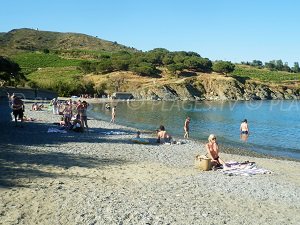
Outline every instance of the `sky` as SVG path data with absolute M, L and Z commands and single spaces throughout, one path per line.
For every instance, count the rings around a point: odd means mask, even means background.
M 24 28 L 32 28 L 46 31 L 69 32 L 82 33 L 110 41 L 115 41 L 126 46 L 131 47 L 144 51 L 148 51 L 157 48 L 164 48 L 170 51 L 193 51 L 210 60 L 224 60 L 236 63 L 248 61 L 259 60 L 263 63 L 280 59 L 291 67 L 296 62 L 300 62 L 300 1 L 296 0 L 83 0 L 11 0 L 1 2 L 0 15 L 0 32 L 7 32 L 13 29 Z

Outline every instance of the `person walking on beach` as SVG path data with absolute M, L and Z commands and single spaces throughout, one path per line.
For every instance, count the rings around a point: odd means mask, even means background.
M 116 106 L 113 106 L 112 109 L 112 117 L 110 122 L 113 123 L 115 123 L 116 111 Z
M 219 147 L 217 142 L 216 137 L 214 134 L 210 134 L 208 138 L 208 143 L 205 145 L 206 147 L 207 152 L 208 156 L 212 159 L 211 164 L 212 162 L 212 166 L 219 167 L 222 165 L 220 161 L 219 154 Z
M 17 126 L 17 122 L 19 118 L 21 121 L 21 127 L 23 127 L 23 118 L 25 109 L 23 101 L 18 97 L 14 95 L 13 98 L 12 103 L 11 107 L 12 106 L 13 113 L 15 120 L 15 126 Z
M 189 138 L 189 131 L 190 117 L 187 117 L 184 124 L 184 130 L 185 134 L 184 132 L 184 138 Z

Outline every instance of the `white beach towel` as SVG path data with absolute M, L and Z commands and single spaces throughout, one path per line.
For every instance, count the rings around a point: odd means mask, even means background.
M 129 134 L 125 132 L 112 131 L 108 131 L 106 132 L 100 132 L 101 134 L 108 135 L 120 135 Z
M 56 128 L 48 128 L 48 131 L 46 132 L 51 133 L 67 133 L 67 131 L 65 130 L 60 130 Z
M 227 162 L 225 167 L 221 171 L 223 174 L 232 176 L 233 175 L 238 175 L 247 176 L 259 174 L 270 174 L 271 172 L 271 171 L 261 168 L 257 168 L 256 164 L 253 162 L 244 163 L 234 162 Z

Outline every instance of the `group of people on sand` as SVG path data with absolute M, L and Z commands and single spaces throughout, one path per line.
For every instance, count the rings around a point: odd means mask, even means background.
M 88 130 L 87 115 L 87 111 L 89 104 L 85 101 L 77 100 L 79 101 L 72 101 L 72 99 L 60 103 L 56 103 L 63 109 L 59 111 L 59 114 L 62 115 L 61 120 L 59 124 L 63 127 L 68 130 L 73 130 L 78 132 L 82 132 L 86 129 L 87 132 Z M 55 107 L 55 103 L 54 102 L 53 107 Z
M 58 124 L 62 127 L 68 130 L 72 130 L 82 132 L 86 129 L 88 132 L 87 113 L 87 109 L 89 105 L 86 101 L 80 101 L 82 100 L 74 101 L 70 100 L 62 102 L 59 102 L 56 97 L 50 103 L 53 107 L 53 113 L 55 114 L 62 115 L 61 119 Z M 19 120 L 23 128 L 23 122 L 25 117 L 24 114 L 25 109 L 24 102 L 20 98 L 14 94 L 10 95 L 8 92 L 8 97 L 14 118 L 15 122 L 15 126 L 18 126 L 18 122 Z M 34 103 L 31 108 L 31 110 L 36 111 L 41 110 L 45 106 L 42 104 Z M 33 119 L 29 118 L 28 121 L 33 121 Z

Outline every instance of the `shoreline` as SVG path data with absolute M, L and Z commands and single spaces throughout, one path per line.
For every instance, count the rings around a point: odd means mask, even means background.
M 261 158 L 275 159 L 282 160 L 286 160 L 291 161 L 300 162 L 300 159 L 293 158 L 289 157 L 274 155 L 258 152 L 249 149 L 243 148 L 239 148 L 239 147 L 228 144 L 220 143 L 221 151 L 224 153 L 237 155 L 254 157 Z M 126 100 L 109 99 L 99 98 L 84 98 L 78 97 L 80 98 L 72 98 L 74 100 L 83 100 L 87 101 L 91 104 L 110 102 L 117 102 L 115 103 L 122 102 L 126 102 Z M 24 100 L 25 104 L 26 104 L 37 102 L 48 103 L 51 101 L 47 100 Z M 191 138 L 187 140 L 191 140 L 197 143 L 203 144 L 207 143 L 204 141 Z M 154 134 L 154 131 L 144 129 L 140 129 L 146 134 Z M 58 97 L 59 100 L 69 100 L 70 98 L 62 97 Z M 126 127 L 127 127 L 134 130 L 139 130 L 138 128 L 130 127 L 126 125 L 120 125 Z M 174 136 L 176 140 L 183 139 L 183 138 L 178 136 Z M 100 119 L 97 119 L 89 115 L 89 118 L 100 121 Z M 129 100 L 132 101 L 146 101 L 144 100 Z M 153 100 L 146 100 L 149 101 L 155 101 Z M 108 123 L 110 122 L 108 121 L 104 121 Z
M 253 161 L 260 167 L 271 171 L 273 173 L 250 176 L 228 176 L 219 171 L 200 171 L 194 168 L 194 155 L 205 153 L 204 145 L 189 139 L 185 145 L 144 145 L 134 144 L 130 140 L 134 135 L 136 129 L 93 119 L 88 120 L 91 132 L 87 133 L 69 132 L 65 134 L 59 133 L 47 133 L 48 127 L 56 127 L 53 123 L 60 119 L 58 115 L 53 115 L 51 111 L 30 111 L 27 104 L 25 115 L 37 119 L 32 122 L 26 122 L 23 128 L 13 126 L 13 122 L 4 120 L 2 115 L 4 111 L 0 110 L 0 122 L 5 131 L 1 134 L 0 147 L 0 162 L 4 173 L 0 173 L 0 205 L 1 219 L 4 224 L 95 224 L 220 224 L 267 224 L 271 225 L 298 224 L 300 217 L 298 213 L 300 209 L 300 162 L 228 154 L 221 151 L 222 160 Z M 149 134 L 142 134 L 146 138 L 154 138 Z
M 300 162 L 300 159 L 284 156 L 273 155 L 265 153 L 259 152 L 254 151 L 249 149 L 237 147 L 238 146 L 231 145 L 228 143 L 219 143 L 222 152 L 226 153 L 231 154 L 246 156 L 264 158 L 271 158 L 281 160 L 286 160 L 291 161 Z M 194 138 L 190 138 L 187 140 L 191 140 L 193 141 L 201 144 L 205 144 L 206 142 L 202 140 L 198 140 Z M 148 134 L 154 134 L 154 131 L 145 129 L 142 129 L 140 130 Z M 184 140 L 183 137 L 178 136 L 174 135 L 175 140 Z M 132 127 L 130 128 L 135 129 L 139 130 L 137 129 L 139 128 Z M 98 103 L 102 103 L 107 101 L 103 101 L 101 102 L 97 102 Z M 91 102 L 91 104 L 95 104 L 96 102 Z M 104 120 L 104 121 L 109 122 L 108 120 Z M 91 118 L 96 119 L 91 116 L 90 115 Z M 125 101 L 121 101 L 119 102 L 123 102 Z M 126 126 L 128 125 L 124 125 L 122 126 Z M 99 119 L 98 119 L 96 120 L 101 120 Z

